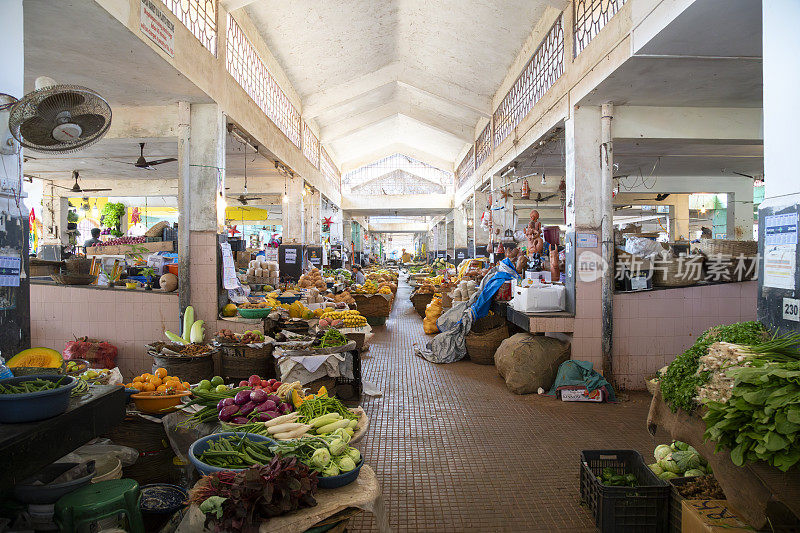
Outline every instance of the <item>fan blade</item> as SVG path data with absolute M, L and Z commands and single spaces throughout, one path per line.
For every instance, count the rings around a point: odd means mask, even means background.
M 162 159 L 153 160 L 151 161 L 147 161 L 147 165 L 149 166 L 153 166 L 171 162 L 173 162 L 177 161 L 177 158 L 164 158 Z
M 67 108 L 74 108 L 84 103 L 86 98 L 81 94 L 76 92 L 68 92 L 64 91 L 45 98 L 38 104 L 37 110 L 40 115 L 50 116 L 54 117 Z
M 81 189 L 81 192 L 85 192 L 83 193 L 90 192 L 97 192 L 110 191 L 113 189 L 109 188 L 97 188 L 93 189 Z
M 42 146 L 51 146 L 61 144 L 52 135 L 52 131 L 55 125 L 53 121 L 44 119 L 39 116 L 34 116 L 20 124 L 20 134 L 26 142 L 36 144 Z
M 96 114 L 83 114 L 81 115 L 73 116 L 70 121 L 80 126 L 82 130 L 81 138 L 89 137 L 101 131 L 106 125 L 106 121 L 103 116 Z

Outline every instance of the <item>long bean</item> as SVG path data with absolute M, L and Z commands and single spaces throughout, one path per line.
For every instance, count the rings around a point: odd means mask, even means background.
M 58 381 L 46 380 L 40 378 L 22 381 L 15 385 L 8 384 L 6 385 L 0 384 L 0 394 L 19 394 L 37 392 L 56 389 L 62 386 L 63 376 Z

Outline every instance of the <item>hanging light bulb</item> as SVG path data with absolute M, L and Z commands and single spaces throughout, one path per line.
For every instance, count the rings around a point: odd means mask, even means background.
M 288 203 L 289 199 L 288 200 L 288 196 L 285 192 L 282 197 L 283 204 L 284 203 Z
M 541 185 L 546 185 L 546 177 L 544 172 L 543 171 L 542 176 Z

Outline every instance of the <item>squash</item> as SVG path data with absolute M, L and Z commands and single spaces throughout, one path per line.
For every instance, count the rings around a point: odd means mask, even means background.
M 9 359 L 6 364 L 10 368 L 60 368 L 63 363 L 62 355 L 57 351 L 52 349 L 41 347 L 26 349 Z

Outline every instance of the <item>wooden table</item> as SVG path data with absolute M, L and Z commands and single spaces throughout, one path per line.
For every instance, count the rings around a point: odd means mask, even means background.
M 36 473 L 46 466 L 83 445 L 92 439 L 108 431 L 123 420 L 127 396 L 123 388 L 116 385 L 95 385 L 90 388 L 90 395 L 71 399 L 68 411 L 55 417 L 35 422 L 16 424 L 0 424 L 0 491 L 10 488 L 16 483 Z

